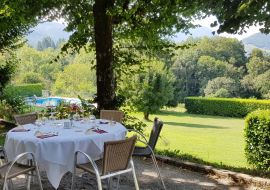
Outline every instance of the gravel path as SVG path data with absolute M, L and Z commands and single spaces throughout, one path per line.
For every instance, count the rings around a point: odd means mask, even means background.
M 236 184 L 231 181 L 222 179 L 215 179 L 215 176 L 210 177 L 203 174 L 198 173 L 183 169 L 170 165 L 164 164 L 159 165 L 166 186 L 168 190 L 258 190 L 257 188 L 247 187 L 243 187 Z M 163 189 L 159 181 L 155 172 L 154 166 L 151 162 L 151 159 L 149 158 L 145 160 L 141 157 L 134 157 L 135 168 L 138 180 L 139 186 L 141 190 L 159 190 Z M 97 189 L 96 179 L 94 175 L 85 174 L 81 177 L 77 177 L 75 189 L 78 190 L 84 190 Z M 120 190 L 131 190 L 135 189 L 132 177 L 128 174 L 122 174 L 120 182 Z M 66 190 L 70 189 L 71 185 L 71 173 L 68 173 L 63 176 L 58 190 Z M 45 173 L 44 168 L 40 165 L 40 171 L 44 190 L 52 190 L 54 189 L 48 180 Z M 14 189 L 19 190 L 25 189 L 25 182 L 24 178 L 17 178 L 14 182 Z M 34 183 L 31 183 L 31 189 L 36 190 L 40 189 L 39 188 L 35 179 Z M 103 189 L 108 189 L 106 184 L 106 180 L 103 180 Z M 116 183 L 116 177 L 113 180 L 114 187 Z M 116 189 L 115 187 L 110 189 Z

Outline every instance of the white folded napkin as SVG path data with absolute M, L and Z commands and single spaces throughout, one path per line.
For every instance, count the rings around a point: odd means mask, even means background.
M 35 136 L 42 136 L 44 134 L 42 132 L 38 131 L 36 131 L 34 135 Z
M 85 133 L 85 135 L 90 135 L 94 133 L 92 130 L 93 129 L 88 129 Z
M 115 125 L 113 121 L 113 116 L 112 118 L 108 124 L 108 126 L 114 126 Z
M 22 125 L 18 124 L 17 127 L 17 129 L 24 129 L 24 127 Z

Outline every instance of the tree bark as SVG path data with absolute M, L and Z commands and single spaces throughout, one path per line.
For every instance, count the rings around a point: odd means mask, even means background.
M 113 59 L 113 41 L 112 26 L 113 24 L 111 16 L 106 15 L 106 9 L 113 6 L 113 0 L 96 0 L 94 6 L 93 10 L 94 16 L 95 33 L 96 55 L 96 62 L 97 66 L 96 70 L 97 82 L 97 95 L 98 109 L 115 109 L 115 89 L 116 83 L 114 78 Z
M 149 114 L 148 113 L 144 113 L 144 118 L 145 120 L 149 120 Z

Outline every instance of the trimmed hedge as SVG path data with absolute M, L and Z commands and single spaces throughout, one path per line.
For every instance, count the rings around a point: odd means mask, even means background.
M 244 99 L 240 99 L 218 98 L 214 98 L 192 97 L 186 97 L 185 100 L 185 109 L 186 107 L 188 113 L 200 114 L 211 115 L 225 116 L 234 117 L 244 117 L 249 113 L 258 109 L 263 109 L 261 110 L 270 109 L 270 101 L 268 100 L 260 100 Z
M 42 84 L 40 83 L 36 83 L 38 84 L 32 84 L 16 85 L 12 86 L 19 91 L 21 96 L 28 97 L 30 97 L 34 95 L 34 93 L 37 97 L 41 97 L 42 95 Z
M 244 134 L 245 140 L 245 155 L 249 164 L 256 168 L 266 170 L 264 171 L 269 171 L 270 167 L 270 111 L 268 110 L 257 110 L 247 115 L 245 123 L 245 136 Z

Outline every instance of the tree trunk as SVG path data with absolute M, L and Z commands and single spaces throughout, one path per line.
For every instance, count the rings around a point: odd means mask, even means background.
M 149 114 L 148 113 L 144 113 L 144 118 L 145 120 L 149 120 Z
M 95 33 L 96 55 L 96 62 L 97 66 L 96 70 L 97 82 L 97 95 L 98 109 L 115 109 L 115 84 L 113 64 L 113 43 L 112 24 L 113 24 L 111 16 L 106 15 L 106 11 L 110 6 L 114 6 L 112 0 L 96 0 L 93 8 L 95 28 Z

